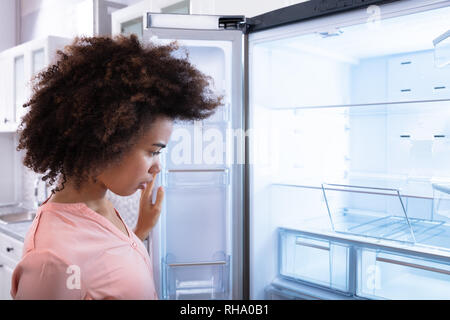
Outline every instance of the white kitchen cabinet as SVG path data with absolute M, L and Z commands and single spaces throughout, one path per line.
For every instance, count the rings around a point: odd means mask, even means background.
M 153 2 L 149 0 L 145 0 L 133 5 L 129 6 L 125 8 L 111 13 L 111 31 L 112 35 L 125 34 L 129 34 L 133 33 L 137 35 L 140 39 L 142 38 L 145 16 L 147 11 L 154 12 Z
M 27 109 L 22 107 L 30 97 L 32 92 L 32 77 L 39 73 L 42 69 L 50 64 L 54 61 L 57 50 L 61 49 L 72 41 L 71 39 L 51 36 L 40 39 L 30 41 L 4 51 L 0 53 L 0 66 L 2 71 L 0 75 L 0 132 L 12 132 L 16 131 L 19 124 Z
M 13 112 L 14 111 L 13 104 L 13 85 L 10 79 L 13 72 L 13 65 L 10 61 L 5 54 L 0 54 L 0 70 L 3 70 L 0 74 L 0 91 L 1 89 L 0 98 L 0 130 L 6 130 L 10 125 L 13 121 L 14 117 Z
M 11 237 L 4 234 L 5 233 L 0 233 L 0 300 L 7 300 L 11 299 L 11 295 L 10 295 L 12 275 L 15 267 L 20 260 L 22 255 L 23 243 Z
M 10 263 L 1 256 L 0 257 L 0 300 L 11 300 L 11 293 L 10 295 L 11 286 L 12 272 L 13 274 L 14 267 L 12 267 Z
M 175 0 L 154 1 L 150 0 L 144 0 L 135 4 L 111 13 L 111 21 L 112 35 L 125 34 L 129 34 L 134 33 L 142 40 L 143 30 L 146 24 L 147 12 L 179 13 L 183 13 L 188 14 L 190 10 L 190 6 L 189 1 Z
M 86 0 L 78 2 L 74 13 L 78 22 L 76 34 L 80 35 L 91 36 L 106 36 L 111 34 L 111 13 L 115 11 L 126 7 L 126 5 L 114 2 L 115 1 L 99 0 Z

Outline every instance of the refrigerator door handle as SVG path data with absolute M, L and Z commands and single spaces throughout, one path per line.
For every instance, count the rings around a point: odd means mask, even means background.
M 398 265 L 409 267 L 417 269 L 421 269 L 424 270 L 443 274 L 450 275 L 450 271 L 433 267 L 430 267 L 417 264 L 400 261 L 396 260 L 378 257 L 377 256 L 376 261 L 388 263 Z
M 330 251 L 330 248 L 327 247 L 314 244 L 312 244 L 297 240 L 296 243 L 296 245 L 299 245 L 309 247 L 326 251 Z

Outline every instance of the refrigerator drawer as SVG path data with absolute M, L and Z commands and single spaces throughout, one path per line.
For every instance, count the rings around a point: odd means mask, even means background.
M 380 299 L 450 299 L 450 261 L 435 261 L 413 256 L 405 256 L 384 251 L 365 249 L 358 249 L 358 264 L 357 295 L 363 297 Z
M 291 279 L 305 281 L 323 286 L 344 292 L 349 292 L 349 258 L 350 250 L 349 246 L 299 234 L 293 231 L 280 230 L 280 276 Z
M 189 299 L 199 300 L 208 299 L 230 299 L 229 283 L 230 267 L 230 256 L 222 253 L 216 256 L 211 261 L 177 262 L 175 257 L 170 254 L 163 261 L 163 266 L 165 271 L 164 278 L 164 299 L 170 299 L 182 300 Z
M 294 282 L 277 277 L 268 285 L 264 288 L 265 296 L 264 298 L 270 300 L 293 300 L 291 299 L 300 300 L 354 300 L 359 299 L 344 293 L 340 293 L 333 290 L 321 288 L 302 283 Z
M 299 294 L 290 291 L 284 290 L 277 288 L 272 285 L 268 285 L 265 289 L 265 299 L 270 300 L 299 300 L 312 299 L 308 296 L 307 298 L 303 297 Z

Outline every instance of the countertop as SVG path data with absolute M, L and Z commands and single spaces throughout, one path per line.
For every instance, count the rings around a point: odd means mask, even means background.
M 26 234 L 31 226 L 32 222 L 33 221 L 27 221 L 25 222 L 14 223 L 8 224 L 4 224 L 0 223 L 0 232 L 1 232 L 9 236 L 22 242 L 24 242 L 24 241 Z

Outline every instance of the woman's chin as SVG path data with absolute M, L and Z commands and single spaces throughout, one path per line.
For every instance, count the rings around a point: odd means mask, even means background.
M 136 188 L 133 190 L 123 190 L 117 191 L 109 189 L 110 191 L 116 195 L 121 196 L 123 197 L 133 195 L 136 191 L 140 190 Z

